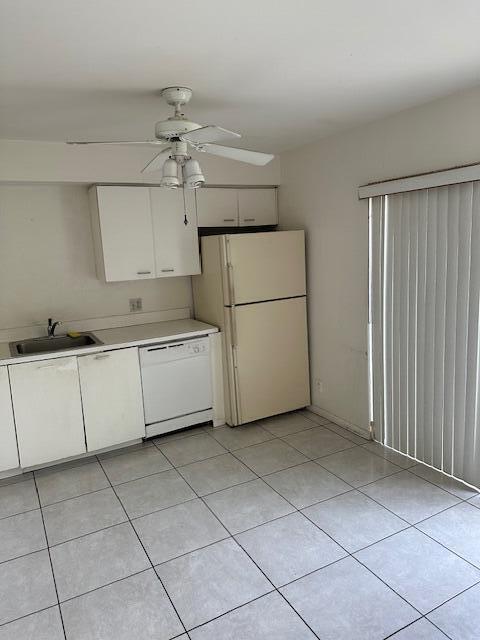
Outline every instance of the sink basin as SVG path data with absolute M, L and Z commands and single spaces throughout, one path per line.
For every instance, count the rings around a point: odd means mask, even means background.
M 99 345 L 103 344 L 93 333 L 82 333 L 74 338 L 67 335 L 37 338 L 14 342 L 10 343 L 10 351 L 13 356 L 24 355 L 30 355 L 67 350 L 84 347 L 92 345 Z

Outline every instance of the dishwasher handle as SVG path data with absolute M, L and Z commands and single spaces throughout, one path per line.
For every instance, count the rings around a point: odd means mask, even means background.
M 209 337 L 195 340 L 191 340 L 161 345 L 154 345 L 147 347 L 140 348 L 140 358 L 141 366 L 147 366 L 159 364 L 170 361 L 209 355 Z

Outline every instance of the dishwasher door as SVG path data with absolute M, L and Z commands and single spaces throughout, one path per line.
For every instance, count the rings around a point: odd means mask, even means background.
M 212 392 L 209 337 L 174 343 L 144 347 L 139 350 L 146 426 L 147 425 L 205 410 L 212 408 Z

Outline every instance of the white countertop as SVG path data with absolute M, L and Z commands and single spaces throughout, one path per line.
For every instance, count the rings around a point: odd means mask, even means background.
M 218 331 L 217 327 L 192 319 L 183 319 L 181 320 L 166 321 L 147 324 L 91 331 L 103 344 L 61 351 L 21 356 L 11 356 L 10 352 L 9 343 L 0 343 L 0 365 L 8 365 L 42 360 L 74 355 L 82 355 L 131 346 L 139 346 L 160 343 L 214 333 Z

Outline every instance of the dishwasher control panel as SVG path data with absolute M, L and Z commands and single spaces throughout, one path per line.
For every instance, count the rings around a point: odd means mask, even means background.
M 209 354 L 209 340 L 206 336 L 205 338 L 195 339 L 173 343 L 154 345 L 140 349 L 140 356 L 141 364 L 145 364 L 152 361 L 159 362 L 164 362 L 186 358 L 191 358 L 197 356 L 205 356 Z

